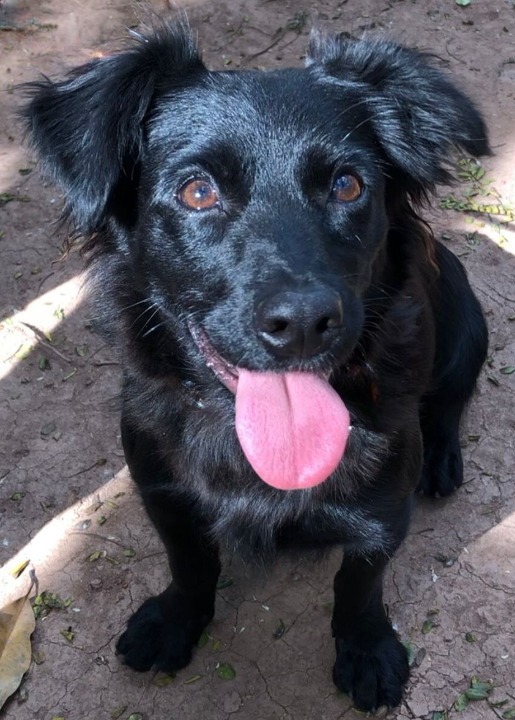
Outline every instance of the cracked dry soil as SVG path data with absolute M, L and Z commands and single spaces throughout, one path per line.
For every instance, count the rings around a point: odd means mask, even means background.
M 334 650 L 329 627 L 332 576 L 338 561 L 336 553 L 321 563 L 282 560 L 272 573 L 251 573 L 236 561 L 228 562 L 218 599 L 217 616 L 190 667 L 174 679 L 130 672 L 115 658 L 114 643 L 132 609 L 164 585 L 168 567 L 158 540 L 142 513 L 124 466 L 117 419 L 118 368 L 91 330 L 87 294 L 81 291 L 81 262 L 76 253 L 61 261 L 64 234 L 56 225 L 62 200 L 55 189 L 42 179 L 24 145 L 12 86 L 43 73 L 53 76 L 112 47 L 137 20 L 133 7 L 119 0 L 42 0 L 38 2 L 0 0 L 0 354 L 2 361 L 0 388 L 0 607 L 28 588 L 30 567 L 36 572 L 40 587 L 72 602 L 39 620 L 33 638 L 34 659 L 20 689 L 0 713 L 5 720 L 157 719 L 333 720 L 354 716 L 348 699 L 335 693 L 330 676 Z M 463 429 L 466 483 L 450 500 L 418 501 L 409 537 L 389 568 L 385 595 L 390 613 L 404 640 L 410 642 L 416 658 L 406 698 L 388 718 L 495 720 L 515 707 L 515 499 L 514 466 L 515 335 L 514 224 L 499 224 L 499 218 L 439 210 L 430 215 L 437 230 L 463 261 L 488 317 L 491 351 Z M 495 155 L 486 161 L 485 170 L 506 204 L 515 200 L 515 6 L 511 0 L 474 0 L 465 8 L 450 0 L 231 0 L 215 3 L 181 0 L 198 30 L 207 63 L 214 67 L 275 66 L 301 63 L 311 25 L 356 33 L 371 29 L 433 53 L 479 104 L 489 123 Z M 474 675 L 495 685 L 488 701 L 472 702 L 460 713 L 454 704 Z M 237 674 L 231 680 L 219 677 L 222 664 L 229 663 Z M 31 563 L 17 580 L 10 571 L 26 559 Z

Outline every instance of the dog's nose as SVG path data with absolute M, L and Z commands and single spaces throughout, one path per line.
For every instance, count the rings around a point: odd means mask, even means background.
M 312 357 L 326 350 L 343 322 L 343 307 L 341 298 L 337 292 L 323 287 L 300 291 L 284 291 L 262 300 L 257 307 L 255 318 L 257 331 L 267 348 L 279 357 L 306 358 Z

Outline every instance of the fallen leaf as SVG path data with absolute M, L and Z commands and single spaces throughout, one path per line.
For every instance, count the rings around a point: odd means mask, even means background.
M 44 356 L 40 356 L 39 360 L 38 361 L 38 366 L 40 370 L 46 370 L 51 369 L 51 365 L 48 359 Z
M 44 591 L 36 596 L 33 602 L 33 612 L 36 620 L 47 616 L 51 609 L 56 609 L 62 610 L 69 607 L 72 601 L 71 598 L 64 600 L 56 593 L 52 593 L 49 591 Z
M 67 628 L 60 631 L 61 635 L 70 643 L 73 643 L 75 636 L 75 634 L 71 626 Z
M 110 716 L 112 720 L 118 720 L 124 713 L 127 709 L 128 705 L 123 705 L 116 708 L 111 712 Z
M 44 663 L 46 659 L 46 656 L 44 652 L 40 651 L 34 651 L 32 655 L 33 660 L 36 665 L 40 665 Z
M 457 699 L 454 704 L 454 708 L 459 712 L 463 711 L 468 705 L 469 703 L 468 699 L 464 693 L 463 692 Z
M 485 693 L 489 693 L 493 691 L 494 685 L 490 682 L 481 681 L 480 679 L 475 676 L 471 678 L 471 687 L 475 690 L 480 691 Z
M 18 360 L 23 360 L 27 358 L 31 353 L 33 349 L 33 344 L 30 342 L 24 342 L 18 349 L 15 354 L 15 358 Z
M 479 688 L 474 688 L 474 687 L 466 690 L 464 694 L 469 701 L 477 701 L 487 699 L 489 691 Z
M 226 680 L 231 680 L 235 678 L 236 672 L 232 666 L 228 663 L 219 663 L 216 667 L 216 673 L 219 678 Z
M 186 685 L 192 684 L 196 682 L 202 678 L 202 675 L 194 675 L 184 682 L 183 684 Z
M 46 436 L 50 435 L 54 432 L 55 432 L 57 428 L 56 424 L 54 420 L 53 420 L 46 423 L 41 427 L 40 432 L 41 436 Z
M 273 639 L 279 639 L 283 637 L 283 636 L 286 632 L 286 627 L 282 619 L 281 620 L 280 618 L 277 626 L 272 635 Z
M 207 632 L 204 631 L 201 635 L 197 644 L 197 647 L 200 649 L 206 646 L 209 640 L 209 636 Z
M 230 587 L 233 583 L 233 582 L 232 578 L 225 576 L 220 576 L 216 587 L 218 590 L 223 589 Z
M 434 622 L 429 619 L 427 619 L 423 624 L 421 630 L 423 634 L 428 634 L 434 627 Z
M 19 686 L 23 676 L 30 666 L 31 658 L 31 648 L 30 637 L 35 627 L 35 619 L 29 598 L 32 585 L 27 594 L 11 603 L 0 610 L 0 709 Z
M 494 708 L 501 708 L 508 704 L 510 699 L 506 698 L 501 700 L 495 701 L 489 700 L 490 705 Z
M 153 684 L 158 687 L 164 687 L 170 684 L 175 680 L 176 676 L 172 673 L 167 673 L 169 674 L 164 674 L 160 675 L 153 680 Z
M 11 571 L 11 575 L 15 578 L 19 578 L 22 573 L 27 567 L 30 562 L 30 560 L 24 560 L 12 570 Z

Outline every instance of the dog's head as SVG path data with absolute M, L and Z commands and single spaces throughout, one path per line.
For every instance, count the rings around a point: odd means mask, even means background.
M 306 68 L 271 71 L 211 72 L 203 65 L 187 28 L 180 23 L 164 26 L 137 40 L 127 51 L 88 63 L 59 83 L 37 82 L 27 113 L 32 139 L 47 167 L 66 192 L 68 213 L 82 232 L 97 235 L 97 248 L 118 256 L 124 268 L 127 300 L 147 302 L 150 309 L 134 326 L 142 338 L 151 331 L 170 333 L 189 349 L 189 361 L 204 362 L 231 390 L 247 371 L 275 372 L 308 371 L 322 376 L 349 357 L 362 334 L 367 298 L 390 266 L 403 263 L 403 253 L 423 263 L 427 249 L 417 230 L 410 239 L 401 233 L 414 204 L 437 183 L 448 179 L 452 154 L 458 147 L 475 156 L 488 152 L 485 125 L 471 102 L 419 53 L 385 41 L 355 41 L 337 37 L 313 37 Z M 403 267 L 392 268 L 390 280 L 405 273 Z

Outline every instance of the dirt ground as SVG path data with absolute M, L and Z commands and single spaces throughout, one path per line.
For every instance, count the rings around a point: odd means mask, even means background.
M 336 554 L 322 563 L 283 561 L 272 572 L 257 574 L 228 558 L 214 620 L 190 667 L 174 678 L 130 672 L 115 656 L 114 643 L 130 614 L 147 595 L 161 591 L 167 580 L 166 560 L 157 538 L 143 514 L 124 466 L 117 417 L 118 369 L 108 351 L 91 332 L 88 300 L 81 291 L 81 260 L 76 253 L 61 261 L 64 236 L 56 224 L 62 202 L 58 192 L 39 175 L 32 157 L 23 146 L 14 85 L 44 73 L 52 76 L 113 46 L 137 20 L 135 7 L 122 0 L 4 0 L 0 0 L 0 413 L 0 607 L 27 590 L 33 568 L 40 587 L 71 602 L 38 620 L 33 639 L 33 661 L 20 689 L 0 713 L 5 720 L 164 719 L 331 720 L 354 717 L 349 700 L 336 692 L 331 681 L 333 646 L 329 625 Z M 515 717 L 515 420 L 515 232 L 500 217 L 437 209 L 431 214 L 436 227 L 464 263 L 485 310 L 490 328 L 490 356 L 462 431 L 467 482 L 450 500 L 418 501 L 409 537 L 393 562 L 387 578 L 386 600 L 396 627 L 414 652 L 413 674 L 404 702 L 388 718 L 488 720 Z M 494 156 L 484 162 L 485 178 L 466 170 L 457 189 L 442 189 L 442 198 L 489 186 L 497 196 L 487 202 L 515 204 L 515 6 L 513 0 L 472 0 L 467 7 L 453 0 L 231 0 L 216 2 L 179 0 L 196 27 L 210 67 L 274 67 L 301 63 L 311 25 L 353 32 L 374 31 L 435 53 L 481 106 L 490 126 Z M 463 695 L 474 676 L 495 685 L 488 699 L 464 705 Z M 25 559 L 31 562 L 17 580 L 11 573 Z

